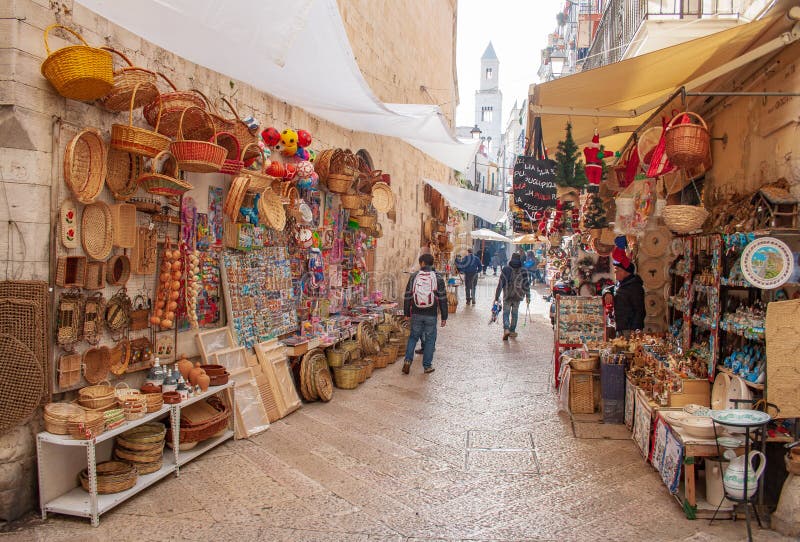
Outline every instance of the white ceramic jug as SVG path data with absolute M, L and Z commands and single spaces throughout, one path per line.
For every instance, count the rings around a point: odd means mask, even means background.
M 766 457 L 759 451 L 751 451 L 747 457 L 743 455 L 731 460 L 729 466 L 726 468 L 723 480 L 724 486 L 727 494 L 733 498 L 741 500 L 745 498 L 744 489 L 744 479 L 745 461 L 748 461 L 747 470 L 747 498 L 752 497 L 756 491 L 758 482 L 762 475 L 766 465 Z M 753 466 L 753 460 L 756 456 L 760 457 L 759 465 L 756 470 Z

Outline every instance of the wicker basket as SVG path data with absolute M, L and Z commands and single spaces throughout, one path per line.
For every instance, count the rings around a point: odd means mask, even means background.
M 137 234 L 136 205 L 125 203 L 110 205 L 112 221 L 113 245 L 122 248 L 133 248 L 135 244 Z
M 64 181 L 71 193 L 80 203 L 87 204 L 94 202 L 101 192 L 107 171 L 107 150 L 100 133 L 93 129 L 84 129 L 71 139 L 65 148 L 64 159 Z
M 218 136 L 217 132 L 209 141 L 204 141 L 187 139 L 183 129 L 183 121 L 187 111 L 198 110 L 206 117 L 208 124 L 213 129 L 211 118 L 204 109 L 189 107 L 181 114 L 177 136 L 176 140 L 169 144 L 170 152 L 174 155 L 178 162 L 180 169 L 191 172 L 204 173 L 219 172 L 224 163 L 227 152 L 225 148 L 215 143 Z
M 44 31 L 44 42 L 47 55 L 41 66 L 41 73 L 55 88 L 60 95 L 70 99 L 89 101 L 101 98 L 111 91 L 114 83 L 113 62 L 112 56 L 107 51 L 89 46 L 80 34 L 69 28 L 58 24 L 51 24 Z M 81 41 L 82 45 L 67 46 L 52 53 L 49 47 L 48 34 L 54 28 L 60 28 L 66 30 Z
M 140 425 L 123 433 L 117 437 L 117 444 L 121 445 L 130 450 L 140 450 L 144 451 L 149 450 L 156 446 L 163 444 L 165 440 L 167 430 L 163 423 L 157 422 L 149 422 Z
M 180 174 L 176 158 L 168 151 L 164 151 L 151 160 L 150 171 L 145 171 L 140 177 L 138 181 L 140 186 L 147 192 L 152 194 L 170 197 L 176 197 L 193 188 L 191 184 L 178 178 Z
M 245 163 L 250 163 L 261 155 L 261 151 L 258 147 L 258 137 L 250 131 L 249 127 L 242 120 L 235 108 L 224 96 L 222 100 L 230 110 L 234 117 L 228 121 L 232 124 L 230 131 L 238 140 L 239 144 L 243 146 L 241 160 Z
M 82 406 L 91 409 L 100 409 L 116 403 L 115 389 L 106 380 L 97 384 L 80 389 L 78 395 L 78 403 Z
M 56 275 L 55 282 L 57 286 L 67 288 L 84 287 L 86 276 L 86 267 L 87 261 L 85 256 L 62 256 L 57 259 Z
M 361 367 L 349 364 L 346 364 L 342 366 L 333 368 L 334 380 L 336 387 L 343 389 L 356 389 L 360 383 L 359 378 L 361 371 Z
M 126 201 L 134 195 L 138 187 L 137 180 L 143 172 L 145 168 L 144 157 L 139 155 L 126 152 L 111 148 L 108 150 L 106 184 L 116 201 Z
M 240 213 L 240 209 L 243 203 L 251 181 L 251 177 L 247 175 L 241 175 L 234 178 L 223 202 L 223 212 L 232 222 L 237 222 Z
M 114 453 L 115 458 L 137 464 L 137 469 L 139 463 L 153 463 L 161 461 L 163 456 L 164 440 L 150 445 L 146 447 L 139 446 L 135 449 L 128 449 L 125 445 L 126 440 L 117 438 Z
M 373 215 L 367 214 L 365 215 L 359 216 L 356 220 L 360 228 L 370 229 L 375 227 L 377 223 L 377 217 Z
M 588 371 L 597 369 L 599 365 L 599 355 L 591 355 L 586 358 L 571 358 L 569 362 L 572 369 L 580 371 Z
M 344 350 L 339 350 L 334 347 L 326 350 L 326 356 L 328 364 L 330 368 L 342 367 L 349 359 L 349 352 Z
M 111 494 L 121 492 L 129 489 L 136 485 L 138 477 L 138 472 L 135 466 L 127 462 L 119 461 L 106 461 L 96 465 L 97 479 L 96 486 L 98 494 Z M 79 477 L 81 485 L 86 491 L 90 491 L 90 485 L 88 473 L 88 469 L 84 469 L 80 473 Z
M 45 430 L 51 433 L 61 435 L 65 435 L 69 434 L 69 422 L 82 416 L 84 412 L 80 407 L 71 403 L 59 402 L 61 403 L 48 403 L 44 408 L 43 417 Z
M 103 382 L 108 374 L 110 367 L 110 351 L 108 347 L 104 346 L 87 349 L 83 355 L 84 377 L 89 384 L 99 384 Z M 100 408 L 99 406 L 83 405 L 92 408 Z M 81 392 L 87 388 L 83 388 Z
M 137 85 L 147 85 L 147 90 L 140 89 L 133 104 L 133 108 L 138 109 L 158 98 L 159 92 L 156 86 L 156 74 L 149 70 L 134 66 L 127 56 L 112 48 L 103 46 L 102 49 L 117 55 L 128 65 L 115 71 L 114 72 L 114 82 L 112 90 L 100 100 L 101 105 L 108 110 L 117 112 L 127 110 Z
M 113 221 L 111 208 L 105 203 L 101 201 L 97 201 L 84 207 L 81 219 L 81 244 L 87 256 L 93 260 L 102 261 L 106 260 L 109 256 L 113 247 Z
M 161 393 L 147 393 L 149 394 L 144 394 L 145 396 L 147 407 L 147 413 L 155 412 L 161 409 L 164 405 L 163 396 Z
M 699 166 L 708 159 L 710 151 L 710 135 L 705 121 L 698 114 L 690 112 L 676 114 L 665 129 L 665 152 L 673 164 L 684 169 L 689 169 Z M 692 116 L 699 122 L 695 124 L 690 122 Z
M 359 195 L 355 194 L 341 194 L 341 207 L 345 209 L 349 209 L 353 210 L 362 208 L 361 199 Z
M 151 131 L 147 129 L 133 126 L 133 110 L 136 96 L 141 84 L 137 84 L 131 96 L 128 125 L 118 124 L 112 124 L 111 131 L 111 146 L 118 150 L 152 158 L 167 149 L 170 143 L 170 138 L 158 132 L 160 121 L 160 108 L 156 123 L 155 129 Z M 154 86 L 149 84 L 145 86 Z M 159 99 L 155 100 L 160 103 Z
M 130 259 L 125 254 L 117 254 L 110 259 L 106 266 L 106 281 L 109 286 L 124 286 L 129 279 L 131 271 L 131 266 Z
M 112 408 L 102 411 L 104 416 L 105 422 L 105 430 L 108 431 L 113 429 L 119 426 L 126 421 L 124 413 L 122 409 L 116 408 Z
M 241 171 L 244 166 L 244 162 L 241 158 L 242 154 L 239 141 L 231 132 L 219 132 L 217 135 L 217 143 L 226 149 L 226 155 L 224 163 L 220 169 L 220 173 L 231 175 L 236 175 Z
M 342 194 L 346 194 L 352 186 L 354 182 L 354 177 L 350 175 L 334 173 L 330 173 L 327 177 L 326 183 L 330 192 Z
M 684 234 L 696 231 L 700 229 L 706 220 L 709 214 L 703 207 L 687 205 L 667 205 L 662 212 L 662 218 L 666 226 L 672 231 L 679 234 Z
M 130 395 L 125 399 L 119 401 L 122 407 L 126 420 L 131 421 L 140 419 L 146 415 L 148 411 L 148 403 L 146 397 L 140 393 L 138 396 Z M 131 390 L 135 392 L 139 390 Z
M 79 440 L 87 440 L 98 436 L 103 433 L 105 426 L 105 418 L 102 412 L 84 410 L 81 415 L 73 417 L 68 423 L 68 428 L 70 436 L 74 439 Z
M 374 364 L 374 368 L 385 368 L 390 362 L 393 359 L 392 354 L 393 353 L 389 348 L 385 348 L 376 354 L 372 356 Z
M 569 399 L 570 411 L 574 414 L 590 414 L 594 412 L 594 378 L 592 374 L 578 374 L 574 373 L 570 375 L 569 390 Z
M 143 108 L 143 115 L 150 126 L 156 126 L 160 110 L 161 116 L 157 131 L 169 137 L 175 137 L 177 133 L 181 114 L 189 107 L 196 107 L 205 110 L 206 102 L 194 92 L 186 91 L 178 91 L 170 79 L 162 73 L 157 73 L 168 84 L 172 91 L 160 94 L 158 98 Z M 198 116 L 186 119 L 184 128 L 188 134 L 203 133 L 207 128 L 203 119 Z M 209 138 L 212 134 L 205 134 Z
M 181 426 L 179 436 L 179 443 L 197 442 L 206 440 L 227 427 L 231 414 L 231 409 L 215 396 L 206 401 L 217 410 L 217 414 L 205 420 L 201 423 L 197 425 L 190 425 L 181 420 Z M 173 440 L 172 435 L 172 431 L 170 428 L 167 432 L 166 440 L 170 442 Z

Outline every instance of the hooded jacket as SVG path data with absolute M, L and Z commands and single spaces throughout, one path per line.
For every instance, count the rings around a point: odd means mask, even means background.
M 495 300 L 499 300 L 501 292 L 503 293 L 503 303 L 518 303 L 524 298 L 530 301 L 530 273 L 525 269 L 523 269 L 521 260 L 515 254 L 507 265 L 503 267 L 495 294 Z
M 614 311 L 617 331 L 636 330 L 640 330 L 644 328 L 645 309 L 643 281 L 638 275 L 634 274 L 626 277 L 616 286 L 614 294 Z
M 467 256 L 462 259 L 457 263 L 457 267 L 459 271 L 465 274 L 476 274 L 482 270 L 482 265 L 480 259 L 475 255 L 470 252 Z

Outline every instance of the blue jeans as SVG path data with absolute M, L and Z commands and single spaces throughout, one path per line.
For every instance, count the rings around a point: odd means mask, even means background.
M 422 340 L 423 352 L 423 368 L 431 367 L 437 334 L 437 316 L 411 315 L 410 335 L 407 344 L 405 356 L 405 361 L 409 363 L 413 361 L 417 341 Z
M 504 330 L 508 330 L 512 332 L 515 332 L 518 320 L 518 312 L 520 301 L 514 302 L 504 302 L 503 309 L 503 324 Z

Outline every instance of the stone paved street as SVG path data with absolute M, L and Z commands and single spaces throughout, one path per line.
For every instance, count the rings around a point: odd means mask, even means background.
M 501 342 L 501 324 L 487 325 L 494 278 L 481 279 L 477 307 L 460 307 L 439 337 L 433 375 L 424 375 L 418 357 L 409 376 L 401 375 L 399 362 L 380 371 L 355 391 L 336 390 L 333 402 L 309 404 L 251 440 L 230 442 L 187 466 L 180 477 L 165 480 L 102 517 L 100 527 L 93 530 L 86 521 L 54 515 L 44 522 L 34 518 L 0 540 L 92 541 L 162 540 L 343 541 L 390 540 L 680 540 L 707 541 L 744 539 L 744 523 L 688 521 L 655 472 L 642 459 L 631 440 L 576 439 L 569 419 L 557 414 L 551 388 L 551 328 L 545 317 L 547 307 L 536 294 L 529 323 L 521 324 L 517 340 Z M 757 531 L 756 540 L 782 540 L 775 532 Z

